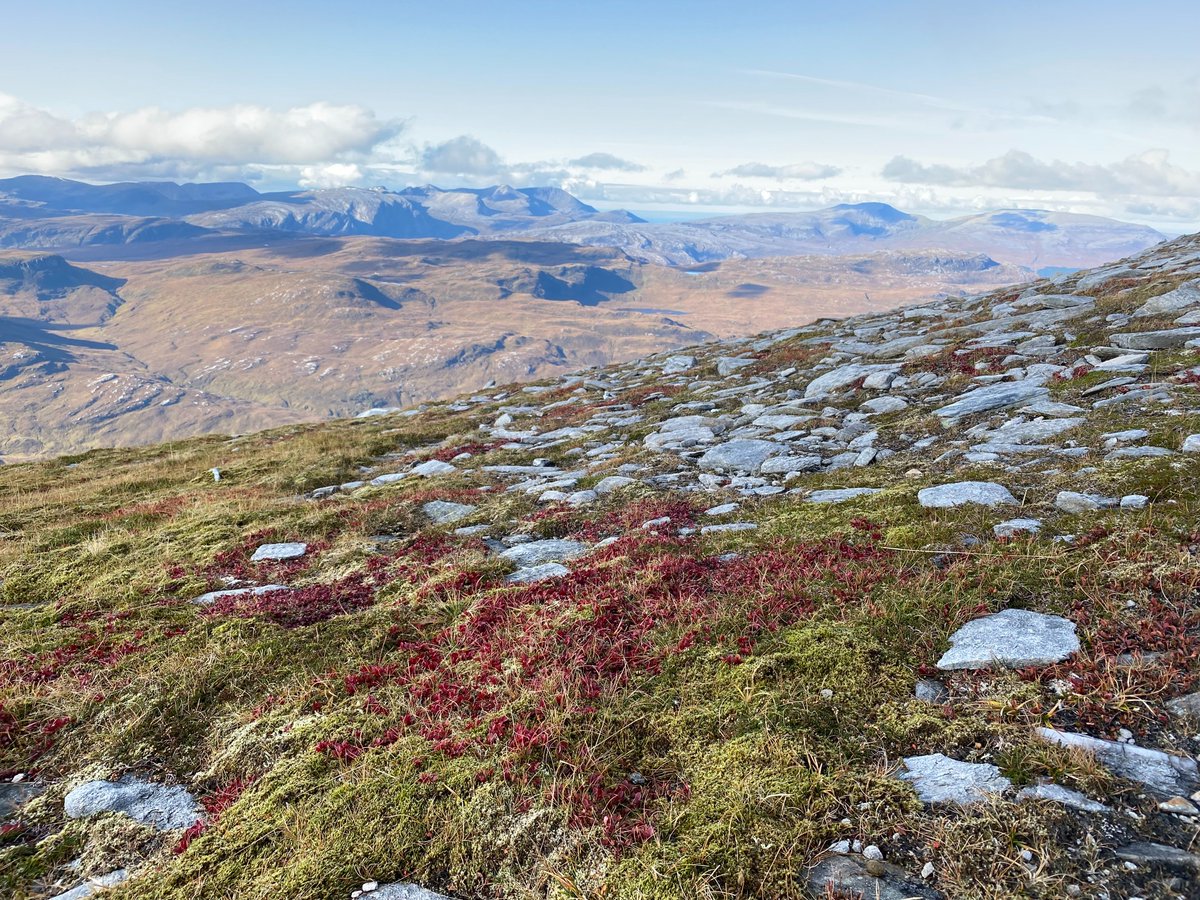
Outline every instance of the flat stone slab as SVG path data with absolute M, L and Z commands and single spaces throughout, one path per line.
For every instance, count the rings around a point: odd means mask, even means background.
M 289 543 L 266 544 L 258 547 L 251 558 L 251 562 L 270 561 L 283 561 L 303 557 L 307 552 L 308 544 L 299 542 L 291 542 Z
M 921 506 L 928 508 L 951 508 L 969 504 L 990 506 L 1003 505 L 1017 505 L 1017 501 L 1007 488 L 995 483 L 967 481 L 941 485 L 923 489 L 918 492 L 918 501 Z
M 983 617 L 967 623 L 950 636 L 951 647 L 936 664 L 942 670 L 977 669 L 996 667 L 1018 668 L 1037 665 L 1047 665 L 1062 661 L 1078 651 L 1080 646 L 1074 623 L 1064 618 L 1020 609 L 1006 609 L 996 614 Z
M 1118 858 L 1140 865 L 1160 865 L 1168 868 L 1200 872 L 1200 856 L 1171 846 L 1150 842 L 1140 842 L 1121 847 L 1114 851 Z
M 567 575 L 570 571 L 566 566 L 556 562 L 551 562 L 538 565 L 519 568 L 507 576 L 505 580 L 507 584 L 530 584 Z
M 628 486 L 636 483 L 635 479 L 624 476 L 616 475 L 605 477 L 595 485 L 594 490 L 596 494 L 602 495 L 614 492 Z
M 560 562 L 576 558 L 588 552 L 588 545 L 580 542 L 560 539 L 545 539 L 518 544 L 501 552 L 500 557 L 511 562 L 519 568 L 529 568 L 553 562 Z
M 27 802 L 41 794 L 44 788 L 39 783 L 27 780 L 19 782 L 4 781 L 0 783 L 0 822 L 7 820 Z
M 1200 773 L 1195 759 L 1129 744 L 1039 726 L 1036 732 L 1038 736 L 1052 743 L 1089 752 L 1115 774 L 1142 785 L 1158 799 L 1169 799 L 1176 796 L 1187 796 L 1200 787 Z
M 117 781 L 91 781 L 80 785 L 68 793 L 64 800 L 64 811 L 69 818 L 84 818 L 107 812 L 123 813 L 141 824 L 151 826 L 161 831 L 186 829 L 205 816 L 203 810 L 184 787 L 147 782 L 127 774 Z
M 710 471 L 730 471 L 750 473 L 756 473 L 766 460 L 783 452 L 784 448 L 775 442 L 753 439 L 729 441 L 711 448 L 705 452 L 698 462 L 699 469 Z
M 956 400 L 936 410 L 934 414 L 945 420 L 954 420 L 972 414 L 1003 408 L 1021 403 L 1026 403 L 1049 398 L 1049 389 L 1039 385 L 1017 382 L 1015 383 L 1001 383 L 979 388 L 962 395 Z
M 869 874 L 864 863 L 853 857 L 840 855 L 827 858 L 811 869 L 807 876 L 807 886 L 814 897 L 830 896 L 863 898 L 873 900 L 942 900 L 944 894 L 908 878 L 902 868 L 886 863 L 879 863 L 880 876 Z
M 1195 723 L 1200 724 L 1200 691 L 1169 700 L 1166 705 L 1168 710 L 1173 716 L 1190 720 Z
M 70 890 L 49 899 L 52 900 L 85 900 L 97 895 L 97 891 L 102 891 L 120 884 L 128 878 L 128 872 L 124 869 L 119 869 L 104 875 L 90 878 L 85 882 Z
M 372 900 L 454 900 L 450 897 L 433 891 L 415 884 L 398 882 L 381 885 L 374 891 L 363 896 Z
M 1183 327 L 1158 331 L 1114 334 L 1110 338 L 1113 345 L 1122 349 L 1137 350 L 1155 350 L 1181 347 L 1186 343 L 1200 338 L 1200 327 Z
M 411 469 L 409 474 L 420 477 L 433 477 L 439 475 L 448 474 L 457 471 L 456 467 L 449 463 L 438 460 L 428 460 L 415 466 Z
M 282 590 L 290 589 L 284 585 L 270 584 L 268 585 L 228 589 L 208 592 L 199 596 L 191 601 L 196 604 L 206 605 L 221 599 L 232 597 L 255 596 Z
M 882 489 L 876 488 L 858 487 L 860 488 L 831 489 L 814 491 L 806 498 L 806 502 L 813 503 L 842 503 L 860 497 L 877 493 Z
M 476 511 L 477 507 L 471 505 L 448 501 L 433 500 L 423 504 L 422 511 L 426 517 L 436 524 L 449 524 L 467 518 Z
M 1084 493 L 1069 491 L 1059 491 L 1055 499 L 1055 506 L 1062 511 L 1074 514 L 1116 507 L 1120 502 L 1115 499 L 1092 493 Z
M 1081 811 L 1097 813 L 1107 812 L 1111 809 L 1104 804 L 1091 799 L 1079 792 L 1054 783 L 1044 782 L 1022 788 L 1017 794 L 1017 800 L 1042 800 L 1052 802 Z
M 904 758 L 905 771 L 899 774 L 900 779 L 912 783 L 920 799 L 927 804 L 953 804 L 961 806 L 969 806 L 982 800 L 990 795 L 1003 793 L 1012 787 L 1010 780 L 1002 775 L 996 766 L 983 763 L 971 763 L 955 760 L 939 753 Z
M 859 380 L 878 373 L 883 374 L 896 375 L 902 367 L 895 364 L 850 364 L 835 369 L 818 376 L 806 386 L 804 393 L 806 399 L 821 397 L 847 387 Z
M 1042 524 L 1040 520 L 1029 518 L 1016 518 L 993 525 L 993 531 L 996 536 L 1002 538 L 1012 537 L 1019 534 L 1036 534 L 1041 530 Z

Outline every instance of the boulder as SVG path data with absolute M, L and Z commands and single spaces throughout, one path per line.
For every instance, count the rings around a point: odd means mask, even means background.
M 967 623 L 950 636 L 951 647 L 937 662 L 938 669 L 946 670 L 991 668 L 997 666 L 1016 668 L 1057 663 L 1077 652 L 1080 646 L 1074 623 L 1064 618 L 1020 609 L 1006 609 L 996 614 L 980 618 Z
M 588 545 L 576 541 L 560 539 L 545 539 L 518 544 L 501 552 L 499 556 L 520 568 L 540 566 L 546 563 L 559 562 L 576 558 L 588 552 Z
M 1007 488 L 995 483 L 970 481 L 946 484 L 923 489 L 918 492 L 918 501 L 924 508 L 951 508 L 969 504 L 975 504 L 987 506 L 1006 505 L 1017 505 L 1017 501 Z
M 436 524 L 448 524 L 459 521 L 472 515 L 478 508 L 472 505 L 448 501 L 433 500 L 423 504 L 422 511 L 426 517 Z
M 284 561 L 303 557 L 307 552 L 308 544 L 300 542 L 268 544 L 258 546 L 251 558 L 251 562 L 272 561 Z
M 939 753 L 926 755 L 904 758 L 905 771 L 899 774 L 900 779 L 912 783 L 920 799 L 928 805 L 951 804 L 967 807 L 981 801 L 990 795 L 1003 793 L 1011 787 L 1011 783 L 994 764 L 970 763 L 956 760 Z
M 729 471 L 753 474 L 757 472 L 766 460 L 781 453 L 783 449 L 778 443 L 769 441 L 752 439 L 728 441 L 713 447 L 705 452 L 698 462 L 700 468 L 707 471 Z
M 123 813 L 141 824 L 150 826 L 162 831 L 186 829 L 205 817 L 204 813 L 191 794 L 183 787 L 148 782 L 127 774 L 117 781 L 89 781 L 71 790 L 64 799 L 64 811 L 69 818 L 84 818 L 107 812 Z

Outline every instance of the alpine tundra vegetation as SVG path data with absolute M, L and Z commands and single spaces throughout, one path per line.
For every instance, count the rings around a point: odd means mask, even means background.
M 1200 876 L 1200 557 L 1200 236 L 1165 242 L 1120 263 L 997 291 L 732 340 L 386 414 L 13 465 L 0 469 L 0 891 L 5 897 L 140 900 L 443 898 L 1195 897 Z

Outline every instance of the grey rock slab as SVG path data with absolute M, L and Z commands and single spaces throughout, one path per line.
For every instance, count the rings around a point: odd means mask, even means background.
M 251 562 L 270 561 L 284 561 L 303 557 L 307 552 L 308 544 L 300 542 L 288 542 L 262 545 L 257 548 L 251 558 Z
M 421 477 L 431 477 L 446 474 L 457 471 L 456 467 L 449 463 L 438 460 L 429 460 L 415 466 L 411 469 L 409 474 Z
M 726 377 L 741 369 L 754 364 L 757 360 L 738 357 L 723 357 L 718 359 L 717 364 L 717 371 L 720 376 Z
M 698 464 L 701 469 L 709 471 L 728 471 L 752 473 L 758 472 L 763 463 L 773 456 L 779 455 L 783 449 L 779 444 L 769 441 L 752 439 L 729 441 L 711 448 L 700 457 Z
M 766 460 L 759 468 L 760 474 L 789 474 L 795 472 L 801 472 L 814 471 L 820 468 L 822 463 L 822 457 L 815 455 L 800 455 L 798 456 L 781 456 Z
M 1119 501 L 1113 498 L 1108 498 L 1098 494 L 1067 491 L 1060 491 L 1055 497 L 1055 506 L 1062 511 L 1074 514 L 1117 507 Z
M 1139 842 L 1120 847 L 1114 851 L 1118 858 L 1140 865 L 1158 865 L 1173 869 L 1200 872 L 1200 855 L 1166 845 L 1152 842 Z
M 90 878 L 85 882 L 70 890 L 50 898 L 50 900 L 85 900 L 97 895 L 97 890 L 102 892 L 108 888 L 117 886 L 128 878 L 128 872 L 124 869 L 118 869 L 104 875 Z
M 696 358 L 692 356 L 680 355 L 667 358 L 664 362 L 662 369 L 662 374 L 667 375 L 677 374 L 688 371 L 696 365 Z
M 845 388 L 859 380 L 875 374 L 884 373 L 895 376 L 900 370 L 901 366 L 892 364 L 850 364 L 835 369 L 819 376 L 806 386 L 804 393 L 806 399 L 821 397 Z
M 1029 518 L 1016 518 L 993 525 L 993 532 L 996 537 L 1006 538 L 1021 534 L 1036 534 L 1041 530 L 1042 524 L 1040 520 Z
M 905 771 L 899 774 L 900 779 L 912 783 L 920 799 L 927 804 L 953 804 L 961 806 L 969 806 L 982 800 L 990 795 L 1003 793 L 1011 787 L 1011 783 L 996 766 L 984 763 L 970 763 L 956 760 L 939 753 L 904 758 Z
M 423 504 L 422 511 L 426 517 L 436 524 L 448 524 L 459 521 L 470 516 L 477 510 L 477 506 L 448 501 L 434 500 Z
M 1039 727 L 1036 734 L 1049 742 L 1090 752 L 1100 762 L 1117 775 L 1141 784 L 1158 799 L 1167 799 L 1177 796 L 1187 796 L 1200 787 L 1200 771 L 1195 760 L 1185 756 L 1170 754 L 1132 744 L 1106 740 L 1085 735 L 1043 727 Z
M 873 414 L 882 414 L 900 411 L 908 407 L 908 402 L 902 398 L 890 396 L 871 398 L 860 405 L 860 409 Z
M 879 872 L 877 876 L 868 871 L 865 864 L 852 856 L 834 855 L 820 862 L 809 871 L 806 877 L 808 889 L 815 898 L 832 896 L 861 898 L 873 900 L 942 900 L 944 894 L 910 879 L 902 868 L 886 863 L 877 862 L 875 870 Z
M 876 488 L 859 487 L 855 488 L 833 489 L 813 491 L 806 499 L 807 503 L 842 503 L 860 497 L 877 493 L 882 489 Z
M 1009 407 L 1017 404 L 1043 400 L 1049 398 L 1049 390 L 1044 386 L 1019 382 L 999 383 L 979 388 L 962 395 L 956 400 L 935 410 L 935 414 L 945 420 L 954 420 L 969 415 Z
M 608 494 L 621 489 L 637 482 L 635 479 L 625 476 L 615 475 L 605 477 L 595 485 L 594 490 L 596 494 L 603 495 Z
M 1200 453 L 1200 434 L 1192 434 L 1185 437 L 1180 448 L 1181 452 L 1188 453 Z
M 39 783 L 27 780 L 19 782 L 6 781 L 0 782 L 0 822 L 7 820 L 25 803 L 41 794 L 44 789 Z
M 950 636 L 951 647 L 936 664 L 940 670 L 979 669 L 999 666 L 1011 668 L 1051 664 L 1062 661 L 1078 651 L 1080 646 L 1074 623 L 1067 619 L 1026 610 L 1006 609 L 996 614 L 983 617 L 967 623 Z
M 1112 335 L 1111 340 L 1114 345 L 1123 349 L 1136 350 L 1157 350 L 1181 347 L 1189 341 L 1200 339 L 1200 327 L 1182 327 L 1179 328 L 1147 332 L 1121 333 Z
M 924 508 L 951 508 L 969 504 L 989 506 L 1004 505 L 1016 505 L 1017 501 L 1006 487 L 992 482 L 981 482 L 970 481 L 940 485 L 923 489 L 918 492 L 918 501 Z
M 1138 310 L 1133 313 L 1133 318 L 1163 315 L 1182 311 L 1200 304 L 1200 279 L 1187 282 L 1172 290 L 1146 301 Z
M 504 581 L 510 584 L 529 584 L 567 575 L 570 571 L 566 566 L 556 562 L 550 562 L 537 565 L 522 567 L 509 574 Z
M 1124 459 L 1154 458 L 1171 456 L 1175 453 L 1167 448 L 1152 446 L 1137 446 L 1133 447 L 1124 447 L 1112 451 L 1104 457 L 1105 461 L 1114 461 Z
M 271 584 L 259 586 L 210 591 L 197 597 L 191 601 L 196 604 L 206 605 L 221 599 L 245 596 L 257 596 L 282 590 L 290 589 L 284 585 Z
M 756 530 L 759 526 L 755 523 L 742 522 L 738 523 L 727 523 L 703 526 L 700 530 L 702 535 L 716 534 L 721 533 Z
M 944 704 L 949 698 L 949 691 L 943 683 L 934 679 L 922 678 L 915 683 L 914 694 L 915 698 L 923 702 L 938 704 Z
M 204 811 L 184 787 L 147 782 L 129 774 L 116 781 L 92 781 L 79 785 L 68 793 L 64 800 L 64 811 L 69 818 L 84 818 L 107 812 L 123 813 L 141 824 L 150 826 L 162 831 L 186 829 L 204 817 Z
M 1200 692 L 1196 692 L 1167 701 L 1166 707 L 1172 716 L 1189 720 L 1200 725 Z
M 560 539 L 545 539 L 518 544 L 502 552 L 498 555 L 520 568 L 531 567 L 553 562 L 562 562 L 580 557 L 589 551 L 588 545 L 575 541 Z
M 397 882 L 381 885 L 374 891 L 364 895 L 372 900 L 454 900 L 447 895 L 441 894 L 412 883 Z
M 1109 807 L 1104 804 L 1089 798 L 1080 792 L 1049 782 L 1044 782 L 1022 788 L 1016 795 L 1018 801 L 1025 800 L 1045 800 L 1085 812 L 1101 813 L 1110 811 Z

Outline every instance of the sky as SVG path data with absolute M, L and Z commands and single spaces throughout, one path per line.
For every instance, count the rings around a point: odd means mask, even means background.
M 811 209 L 843 202 L 884 201 L 913 212 L 943 217 L 1002 207 L 1044 208 L 1110 216 L 1179 232 L 1200 229 L 1200 3 L 1097 0 L 987 4 L 924 0 L 840 3 L 687 0 L 380 2 L 332 3 L 212 0 L 187 6 L 126 0 L 40 3 L 5 2 L 5 50 L 0 56 L 0 175 L 39 173 L 90 180 L 243 180 L 262 190 L 352 186 L 555 184 L 600 207 L 685 212 Z

